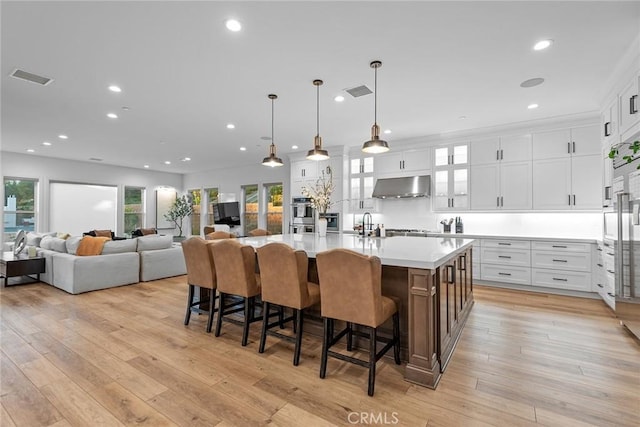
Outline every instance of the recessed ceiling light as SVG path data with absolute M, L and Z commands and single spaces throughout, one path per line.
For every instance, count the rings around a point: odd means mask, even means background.
M 60 139 L 64 139 L 64 140 L 68 139 L 68 136 L 63 134 L 62 134 L 58 135 L 59 140 Z
M 171 161 L 164 161 L 164 164 L 169 165 L 171 164 Z
M 116 93 L 120 93 L 122 91 L 120 87 L 116 85 L 112 85 L 108 87 L 109 90 Z
M 51 142 L 45 141 L 42 143 L 42 145 L 47 146 L 51 146 L 52 144 Z
M 545 81 L 544 80 L 543 78 L 534 78 L 523 81 L 520 85 L 520 86 L 524 88 L 528 88 L 536 86 L 541 84 Z
M 387 129 L 382 133 L 386 134 L 390 134 L 392 133 L 391 129 Z
M 30 153 L 34 153 L 36 151 L 33 149 L 26 149 L 26 151 Z
M 191 158 L 189 157 L 186 157 L 179 159 L 184 162 L 192 161 L 191 160 Z
M 149 166 L 150 165 L 146 164 L 142 166 L 145 168 L 149 168 Z
M 553 43 L 553 40 L 549 39 L 545 39 L 547 40 L 542 40 L 537 42 L 534 46 L 533 49 L 537 51 L 546 49 L 547 48 Z
M 225 24 L 227 29 L 233 32 L 237 32 L 241 30 L 242 28 L 241 23 L 238 21 L 234 19 L 230 19 L 225 22 Z
M 108 113 L 107 116 L 108 117 L 112 119 L 116 119 L 118 118 L 117 114 L 113 113 Z
M 291 148 L 295 150 L 299 148 L 297 145 L 292 145 Z
M 461 116 L 459 116 L 458 119 L 461 120 L 465 120 L 467 117 L 463 115 Z
M 130 109 L 130 107 L 126 106 L 122 106 L 121 109 L 125 111 L 129 111 Z
M 227 129 L 235 129 L 235 125 L 231 123 L 228 123 L 226 126 Z
M 339 102 L 343 102 L 345 98 L 343 97 L 345 96 L 339 95 L 335 97 L 334 96 L 334 101 Z
M 248 149 L 245 147 L 240 147 L 240 151 L 245 151 Z
M 529 105 L 526 107 L 529 109 L 535 109 L 539 107 L 539 105 L 535 103 L 533 103 Z

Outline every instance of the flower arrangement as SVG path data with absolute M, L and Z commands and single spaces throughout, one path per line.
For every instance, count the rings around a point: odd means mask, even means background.
M 332 204 L 330 199 L 331 195 L 335 188 L 332 179 L 332 172 L 330 167 L 327 167 L 327 172 L 326 176 L 324 169 L 321 175 L 316 182 L 315 187 L 309 187 L 303 186 L 301 190 L 303 195 L 310 198 L 313 206 L 320 214 L 324 215 Z

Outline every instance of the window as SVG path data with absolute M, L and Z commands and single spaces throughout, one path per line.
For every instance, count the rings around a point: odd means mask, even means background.
M 200 236 L 200 228 L 201 206 L 201 192 L 200 188 L 195 190 L 188 190 L 189 196 L 191 201 L 193 209 L 193 213 L 190 218 L 191 220 L 191 235 Z
M 281 182 L 277 184 L 266 184 L 265 189 L 267 205 L 267 230 L 273 234 L 282 234 L 283 218 L 283 186 Z
M 214 212 L 213 205 L 218 203 L 218 188 L 209 188 L 205 190 L 207 205 L 207 225 L 213 225 L 215 221 L 214 220 Z
M 111 186 L 61 182 L 50 182 L 49 189 L 49 229 L 59 232 L 69 233 L 73 235 L 80 235 L 84 232 L 95 229 L 116 231 L 118 186 Z
M 145 222 L 145 189 L 136 187 L 125 187 L 124 192 L 124 224 L 123 231 L 126 233 L 130 233 L 136 229 L 140 228 L 144 228 Z
M 258 185 L 249 185 L 247 186 L 243 186 L 243 197 L 244 195 L 243 206 L 244 220 L 243 222 L 245 233 L 258 227 L 258 215 L 259 211 L 258 194 Z
M 37 180 L 10 178 L 5 178 L 4 181 L 4 241 L 13 241 L 18 230 L 31 231 L 35 231 L 36 221 L 36 204 L 37 184 Z

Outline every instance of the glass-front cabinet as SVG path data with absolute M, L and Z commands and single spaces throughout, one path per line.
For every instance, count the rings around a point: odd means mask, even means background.
M 433 206 L 434 210 L 461 210 L 469 208 L 469 190 L 468 169 L 469 161 L 468 150 L 469 146 L 467 142 L 461 143 L 438 146 L 434 147 L 434 189 Z
M 374 157 L 368 157 L 350 158 L 350 212 L 357 212 L 373 210 L 375 206 L 372 195 L 374 187 Z

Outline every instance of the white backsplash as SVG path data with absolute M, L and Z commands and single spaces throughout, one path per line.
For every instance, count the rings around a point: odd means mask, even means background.
M 468 211 L 450 212 L 431 212 L 431 198 L 417 198 L 415 199 L 385 200 L 378 200 L 378 213 L 373 213 L 373 224 L 384 224 L 385 228 L 404 228 L 425 230 L 442 231 L 443 228 L 439 221 L 461 216 L 465 234 L 516 236 L 531 237 L 544 237 L 602 239 L 603 218 L 601 212 L 532 212 L 528 213 L 510 212 L 472 212 Z M 351 229 L 355 219 L 355 223 L 362 222 L 362 214 L 346 215 L 343 225 L 343 229 Z

